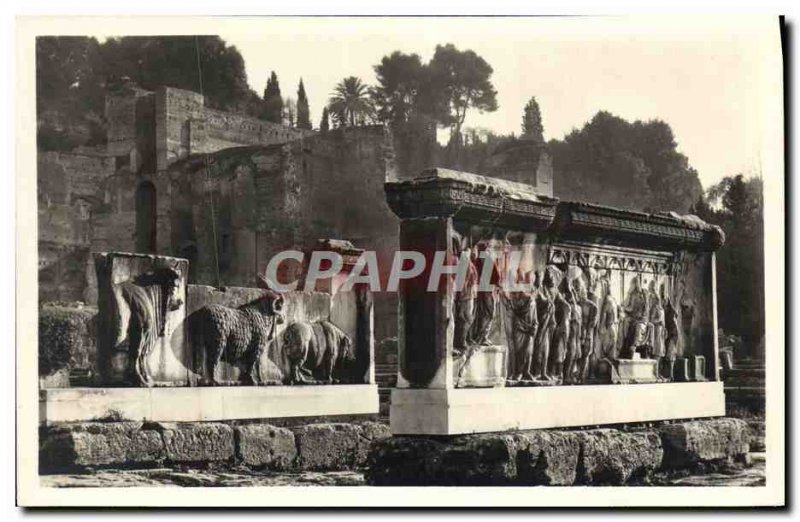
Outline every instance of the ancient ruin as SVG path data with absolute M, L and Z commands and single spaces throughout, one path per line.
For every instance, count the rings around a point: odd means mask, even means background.
M 726 420 L 685 424 L 687 432 L 705 432 L 711 444 L 730 439 L 728 447 L 701 457 L 677 443 L 679 427 L 629 434 L 614 430 L 560 431 L 547 436 L 530 430 L 725 415 L 716 339 L 714 252 L 725 241 L 720 230 L 689 216 L 638 213 L 553 198 L 552 162 L 544 143 L 523 139 L 490 155 L 481 167 L 485 176 L 423 167 L 425 138 L 378 126 L 305 131 L 209 109 L 200 94 L 165 87 L 152 93 L 126 83 L 109 92 L 105 108 L 110 122 L 107 147 L 39 154 L 40 336 L 41 465 L 45 469 L 174 463 L 237 463 L 280 470 L 369 468 L 365 478 L 372 484 L 622 483 L 666 466 L 665 451 L 685 455 L 686 463 L 745 456 L 748 436 L 744 424 Z M 421 252 L 428 267 L 392 291 L 373 292 L 367 283 L 344 286 L 366 250 L 387 269 L 399 251 Z M 506 445 L 506 430 L 513 430 L 518 442 L 506 452 L 517 463 L 499 475 L 480 457 L 464 477 L 446 466 L 450 452 L 484 455 L 484 445 Z M 591 460 L 606 437 L 638 448 L 638 460 L 620 469 L 600 469 Z M 344 261 L 338 273 L 306 285 L 310 253 L 335 253 Z M 390 428 L 379 422 L 375 340 L 382 340 L 382 376 L 391 387 Z M 263 276 L 276 255 L 291 249 L 309 255 L 280 263 L 277 280 L 300 283 L 293 291 L 277 292 Z M 561 465 L 539 470 L 534 460 L 552 452 L 566 456 Z M 442 270 L 437 288 L 426 287 L 437 263 Z M 467 435 L 433 442 L 427 435 Z M 116 453 L 95 449 L 121 446 L 128 449 Z
M 415 179 L 386 183 L 387 202 L 400 219 L 400 249 L 422 252 L 429 263 L 417 277 L 403 282 L 399 292 L 399 383 L 392 393 L 391 426 L 394 434 L 451 434 L 588 425 L 724 415 L 724 396 L 720 380 L 717 342 L 714 251 L 725 242 L 720 229 L 691 216 L 640 213 L 576 202 L 561 202 L 524 184 L 442 169 L 430 169 Z M 451 271 L 433 292 L 425 284 L 440 260 L 449 258 Z
M 99 295 L 97 323 L 97 375 L 84 387 L 63 386 L 43 388 L 40 403 L 43 424 L 92 421 L 110 415 L 133 421 L 200 421 L 378 413 L 378 399 L 373 367 L 372 299 L 366 286 L 344 291 L 329 284 L 326 290 L 297 291 L 280 295 L 265 289 L 213 288 L 185 283 L 190 264 L 186 260 L 161 256 L 110 252 L 95 254 Z

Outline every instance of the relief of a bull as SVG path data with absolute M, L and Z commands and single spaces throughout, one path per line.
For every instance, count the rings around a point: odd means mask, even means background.
M 258 384 L 262 379 L 260 374 L 261 368 L 259 362 L 263 353 L 274 339 L 277 325 L 284 322 L 284 298 L 277 294 L 270 293 L 260 299 L 236 309 L 220 305 L 208 305 L 196 311 L 190 318 L 190 326 L 195 354 L 205 354 L 205 367 L 210 385 L 218 385 L 217 372 L 220 362 L 224 361 L 234 366 L 243 366 L 241 381 L 246 384 Z
M 169 312 L 180 308 L 184 304 L 179 296 L 181 275 L 175 268 L 161 268 L 140 275 L 111 287 L 111 333 L 114 350 L 118 350 L 127 343 L 129 383 L 141 386 L 153 386 L 153 381 L 146 362 L 160 338 L 165 335 L 166 317 Z
M 353 344 L 349 336 L 333 323 L 324 320 L 315 322 L 297 322 L 289 325 L 283 334 L 282 351 L 287 372 L 284 380 L 289 384 L 308 384 L 349 382 L 352 364 L 356 358 Z

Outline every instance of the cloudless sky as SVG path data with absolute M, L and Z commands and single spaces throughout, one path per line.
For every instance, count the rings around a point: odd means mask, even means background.
M 261 95 L 271 69 L 277 72 L 283 96 L 295 97 L 299 78 L 303 78 L 310 104 L 312 124 L 318 127 L 321 111 L 337 81 L 353 74 L 370 84 L 375 82 L 373 66 L 394 50 L 418 54 L 427 62 L 438 44 L 453 43 L 460 49 L 473 49 L 494 68 L 492 80 L 498 92 L 499 109 L 493 113 L 469 112 L 465 125 L 485 128 L 500 133 L 520 132 L 522 110 L 529 97 L 536 96 L 541 109 L 546 139 L 559 138 L 582 125 L 601 109 L 630 120 L 659 118 L 671 124 L 680 151 L 686 154 L 706 187 L 734 173 L 756 174 L 775 158 L 764 157 L 763 143 L 766 135 L 781 130 L 780 46 L 777 17 L 666 17 L 628 18 L 420 18 L 267 18 L 224 24 L 216 33 L 243 53 L 250 85 Z

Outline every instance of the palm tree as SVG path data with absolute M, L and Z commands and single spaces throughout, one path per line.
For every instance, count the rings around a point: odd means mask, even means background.
M 348 126 L 363 125 L 371 118 L 374 111 L 369 94 L 369 88 L 359 78 L 352 76 L 344 79 L 336 85 L 333 93 L 329 100 L 329 104 L 330 112 L 337 122 L 338 126 Z

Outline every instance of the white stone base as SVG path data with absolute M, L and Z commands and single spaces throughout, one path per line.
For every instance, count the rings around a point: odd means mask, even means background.
M 73 388 L 40 390 L 40 423 L 92 421 L 118 415 L 121 420 L 171 422 L 216 421 L 243 419 L 260 419 L 294 417 L 374 414 L 379 412 L 378 386 L 367 384 L 355 385 L 184 387 L 140 388 Z
M 393 434 L 451 435 L 512 430 L 588 426 L 619 423 L 722 416 L 726 415 L 722 382 L 695 382 L 618 385 L 599 385 L 466 389 L 392 389 L 389 425 Z

